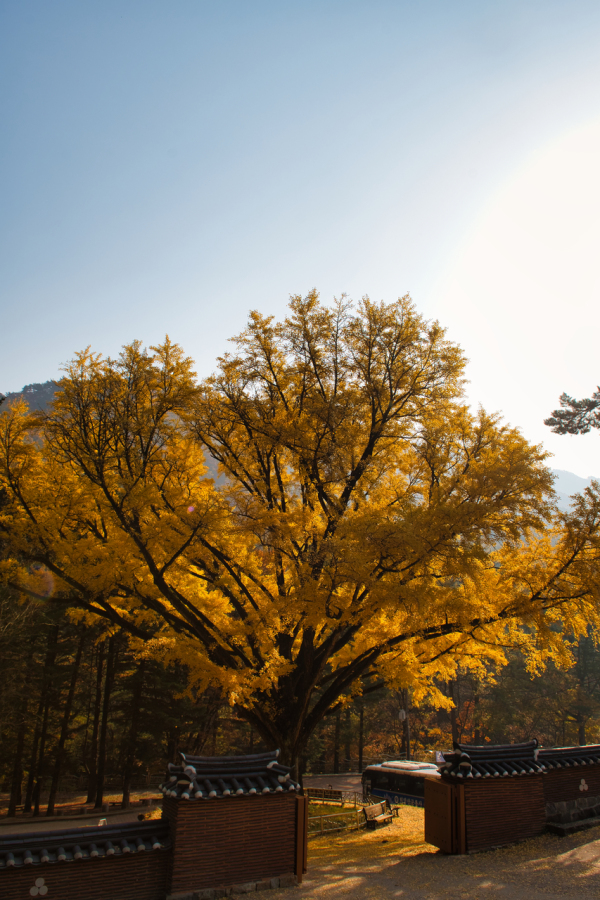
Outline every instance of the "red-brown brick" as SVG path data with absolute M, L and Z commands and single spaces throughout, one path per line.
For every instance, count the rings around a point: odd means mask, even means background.
M 297 798 L 296 794 L 263 795 L 257 795 L 188 802 L 165 797 L 163 808 L 165 817 L 169 820 L 172 845 L 172 869 L 170 892 L 175 893 L 210 887 L 263 880 L 295 872 Z
M 117 858 L 82 860 L 34 865 L 29 865 L 0 872 L 0 900 L 31 900 L 31 890 L 38 879 L 43 879 L 48 891 L 36 896 L 50 900 L 164 900 L 167 889 L 167 873 L 170 851 L 166 849 Z
M 543 779 L 541 775 L 528 776 L 466 782 L 465 787 L 466 838 L 467 850 L 472 851 L 505 844 L 540 834 L 544 831 L 546 818 Z
M 563 768 L 551 770 L 544 774 L 544 790 L 546 801 L 554 803 L 564 801 L 578 800 L 583 796 L 600 796 L 600 766 L 587 765 L 570 768 Z M 586 782 L 587 788 L 584 792 L 580 791 L 582 779 Z

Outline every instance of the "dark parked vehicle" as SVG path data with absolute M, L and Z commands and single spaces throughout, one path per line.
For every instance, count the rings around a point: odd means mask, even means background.
M 362 776 L 363 799 L 366 803 L 369 797 L 375 797 L 389 800 L 390 803 L 410 805 L 424 807 L 424 783 L 426 778 L 432 778 L 436 779 L 440 777 L 437 766 L 429 763 L 422 763 L 403 760 L 396 760 L 370 766 L 365 769 Z

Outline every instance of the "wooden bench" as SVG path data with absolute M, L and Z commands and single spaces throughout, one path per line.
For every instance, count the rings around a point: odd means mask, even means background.
M 364 813 L 367 828 L 374 828 L 380 825 L 385 825 L 391 823 L 393 817 L 393 813 L 388 800 L 362 808 Z

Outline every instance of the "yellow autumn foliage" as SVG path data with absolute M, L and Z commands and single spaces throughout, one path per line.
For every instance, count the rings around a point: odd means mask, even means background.
M 198 689 L 216 683 L 266 740 L 294 759 L 324 714 L 383 677 L 393 686 L 412 686 L 416 700 L 444 701 L 435 682 L 452 676 L 458 664 L 480 670 L 491 660 L 501 665 L 505 646 L 523 645 L 533 669 L 564 653 L 561 634 L 598 628 L 598 493 L 591 489 L 571 516 L 553 523 L 552 480 L 544 452 L 492 414 L 471 412 L 463 398 L 464 357 L 438 324 L 425 322 L 407 297 L 387 305 L 364 300 L 356 310 L 344 300 L 326 308 L 315 293 L 291 299 L 289 317 L 280 324 L 255 312 L 214 375 L 197 385 L 190 360 L 170 341 L 147 351 L 134 342 L 114 361 L 85 350 L 67 368 L 49 415 L 31 415 L 23 404 L 12 405 L 0 415 L 0 531 L 5 551 L 0 576 L 26 594 L 100 616 L 138 636 L 140 652 L 184 660 Z M 216 479 L 207 469 L 206 461 L 219 466 Z

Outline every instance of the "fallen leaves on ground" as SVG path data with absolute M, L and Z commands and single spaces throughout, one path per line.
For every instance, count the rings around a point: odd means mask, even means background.
M 443 898 L 478 900 L 550 900 L 554 898 L 597 898 L 600 894 L 600 827 L 565 838 L 549 834 L 497 849 L 464 856 L 448 856 L 424 841 L 424 811 L 417 808 L 401 806 L 398 818 L 389 826 L 370 831 L 363 830 L 316 838 L 309 842 L 309 870 L 300 889 L 281 893 L 280 900 L 367 900 L 371 898 L 400 898 L 404 900 L 436 900 Z

